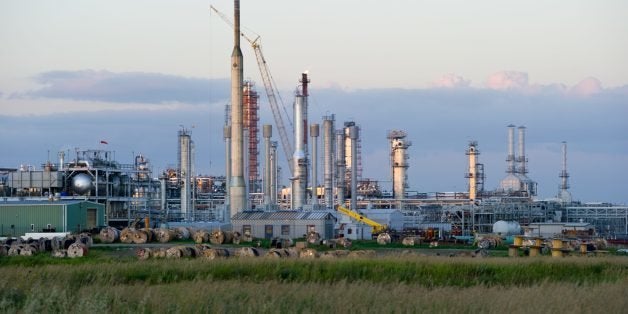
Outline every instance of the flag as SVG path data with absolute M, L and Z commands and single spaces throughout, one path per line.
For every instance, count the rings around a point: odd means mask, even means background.
M 103 144 L 108 144 L 108 142 L 104 140 L 101 140 L 100 143 Z

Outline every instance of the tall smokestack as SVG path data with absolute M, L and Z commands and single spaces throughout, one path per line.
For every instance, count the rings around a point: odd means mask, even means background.
M 230 212 L 231 216 L 245 209 L 247 199 L 244 176 L 244 171 L 243 148 L 244 144 L 243 139 L 243 56 L 240 47 L 240 0 L 234 0 L 234 46 L 231 58 L 231 101 L 232 105 L 231 114 L 231 146 L 232 154 L 231 156 L 232 164 L 230 188 Z
M 323 140 L 324 142 L 323 147 L 324 163 L 323 167 L 324 172 L 325 204 L 327 209 L 332 209 L 334 204 L 333 199 L 333 178 L 334 152 L 333 148 L 334 142 L 334 115 L 323 117 Z
M 263 125 L 264 151 L 264 165 L 265 169 L 264 174 L 264 205 L 271 205 L 271 168 L 271 145 L 272 129 L 272 125 Z
M 357 153 L 355 153 L 357 150 L 357 143 L 359 136 L 358 127 L 354 125 L 349 128 L 349 136 L 351 140 L 352 161 L 351 176 L 351 209 L 357 210 L 357 175 L 358 171 L 357 162 Z
M 514 174 L 516 173 L 515 164 L 514 141 L 514 131 L 515 125 L 510 124 L 512 125 L 508 125 L 508 153 L 506 161 L 507 161 L 507 169 L 506 173 L 510 174 Z
M 312 189 L 312 204 L 318 204 L 318 195 L 317 191 L 318 183 L 317 185 L 318 175 L 318 139 L 320 131 L 319 124 L 311 124 L 310 127 L 310 134 L 312 142 L 312 153 L 311 151 L 312 157 L 312 176 L 311 174 L 312 179 L 311 183 Z

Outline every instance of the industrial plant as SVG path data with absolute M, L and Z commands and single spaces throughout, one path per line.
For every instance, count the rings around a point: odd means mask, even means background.
M 393 129 L 382 135 L 382 145 L 388 145 L 391 186 L 384 187 L 380 181 L 362 176 L 362 127 L 359 121 L 343 120 L 332 113 L 319 118 L 308 115 L 310 84 L 315 81 L 306 72 L 295 76 L 298 86 L 292 106 L 292 127 L 284 125 L 281 109 L 282 102 L 257 39 L 252 40 L 241 33 L 239 0 L 235 0 L 234 22 L 213 8 L 233 29 L 234 46 L 231 58 L 231 100 L 226 109 L 224 131 L 225 173 L 201 175 L 195 170 L 195 144 L 192 130 L 182 127 L 178 132 L 177 165 L 158 174 L 152 171 L 150 156 L 139 154 L 129 163 L 118 162 L 112 151 L 96 149 L 57 152 L 57 160 L 48 160 L 39 167 L 28 165 L 0 168 L 0 213 L 3 235 L 56 230 L 79 232 L 100 229 L 108 226 L 125 227 L 140 219 L 148 221 L 151 228 L 166 225 L 189 225 L 214 227 L 260 238 L 299 238 L 316 231 L 322 239 L 372 239 L 383 232 L 416 235 L 428 239 L 471 239 L 474 235 L 487 233 L 539 235 L 554 227 L 557 234 L 569 229 L 587 230 L 610 239 L 628 237 L 628 207 L 603 203 L 589 204 L 574 202 L 570 192 L 566 142 L 562 142 L 562 169 L 557 169 L 561 184 L 555 198 L 543 200 L 537 198 L 539 186 L 531 176 L 526 151 L 526 126 L 507 125 L 505 131 L 505 173 L 497 188 L 491 191 L 485 185 L 485 165 L 481 161 L 481 143 L 473 140 L 460 149 L 460 158 L 468 161 L 467 173 L 461 173 L 460 180 L 466 180 L 467 189 L 455 192 L 409 192 L 408 168 L 421 166 L 410 162 L 413 135 L 401 129 Z M 260 124 L 261 100 L 253 81 L 244 81 L 243 57 L 240 42 L 242 35 L 251 45 L 256 55 L 269 105 L 273 114 L 274 124 Z M 85 220 L 48 218 L 41 219 L 29 214 L 15 215 L 17 205 L 27 204 L 56 207 L 66 204 L 82 208 L 95 217 Z M 278 166 L 284 162 L 288 165 L 285 170 Z

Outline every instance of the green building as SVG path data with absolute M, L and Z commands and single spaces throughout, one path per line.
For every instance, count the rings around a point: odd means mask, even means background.
M 8 201 L 0 202 L 0 236 L 16 236 L 23 235 L 28 232 L 78 232 L 102 227 L 106 225 L 105 218 L 105 209 L 103 204 L 81 200 L 59 200 L 55 201 Z

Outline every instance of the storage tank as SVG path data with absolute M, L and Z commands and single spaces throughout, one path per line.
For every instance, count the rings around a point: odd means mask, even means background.
M 521 230 L 521 227 L 519 223 L 515 221 L 509 221 L 499 220 L 493 224 L 493 233 L 503 235 L 515 235 L 520 234 Z
M 80 173 L 72 177 L 72 187 L 75 193 L 80 194 L 78 195 L 83 195 L 89 192 L 94 187 L 92 182 L 92 178 L 87 174 L 83 173 Z

